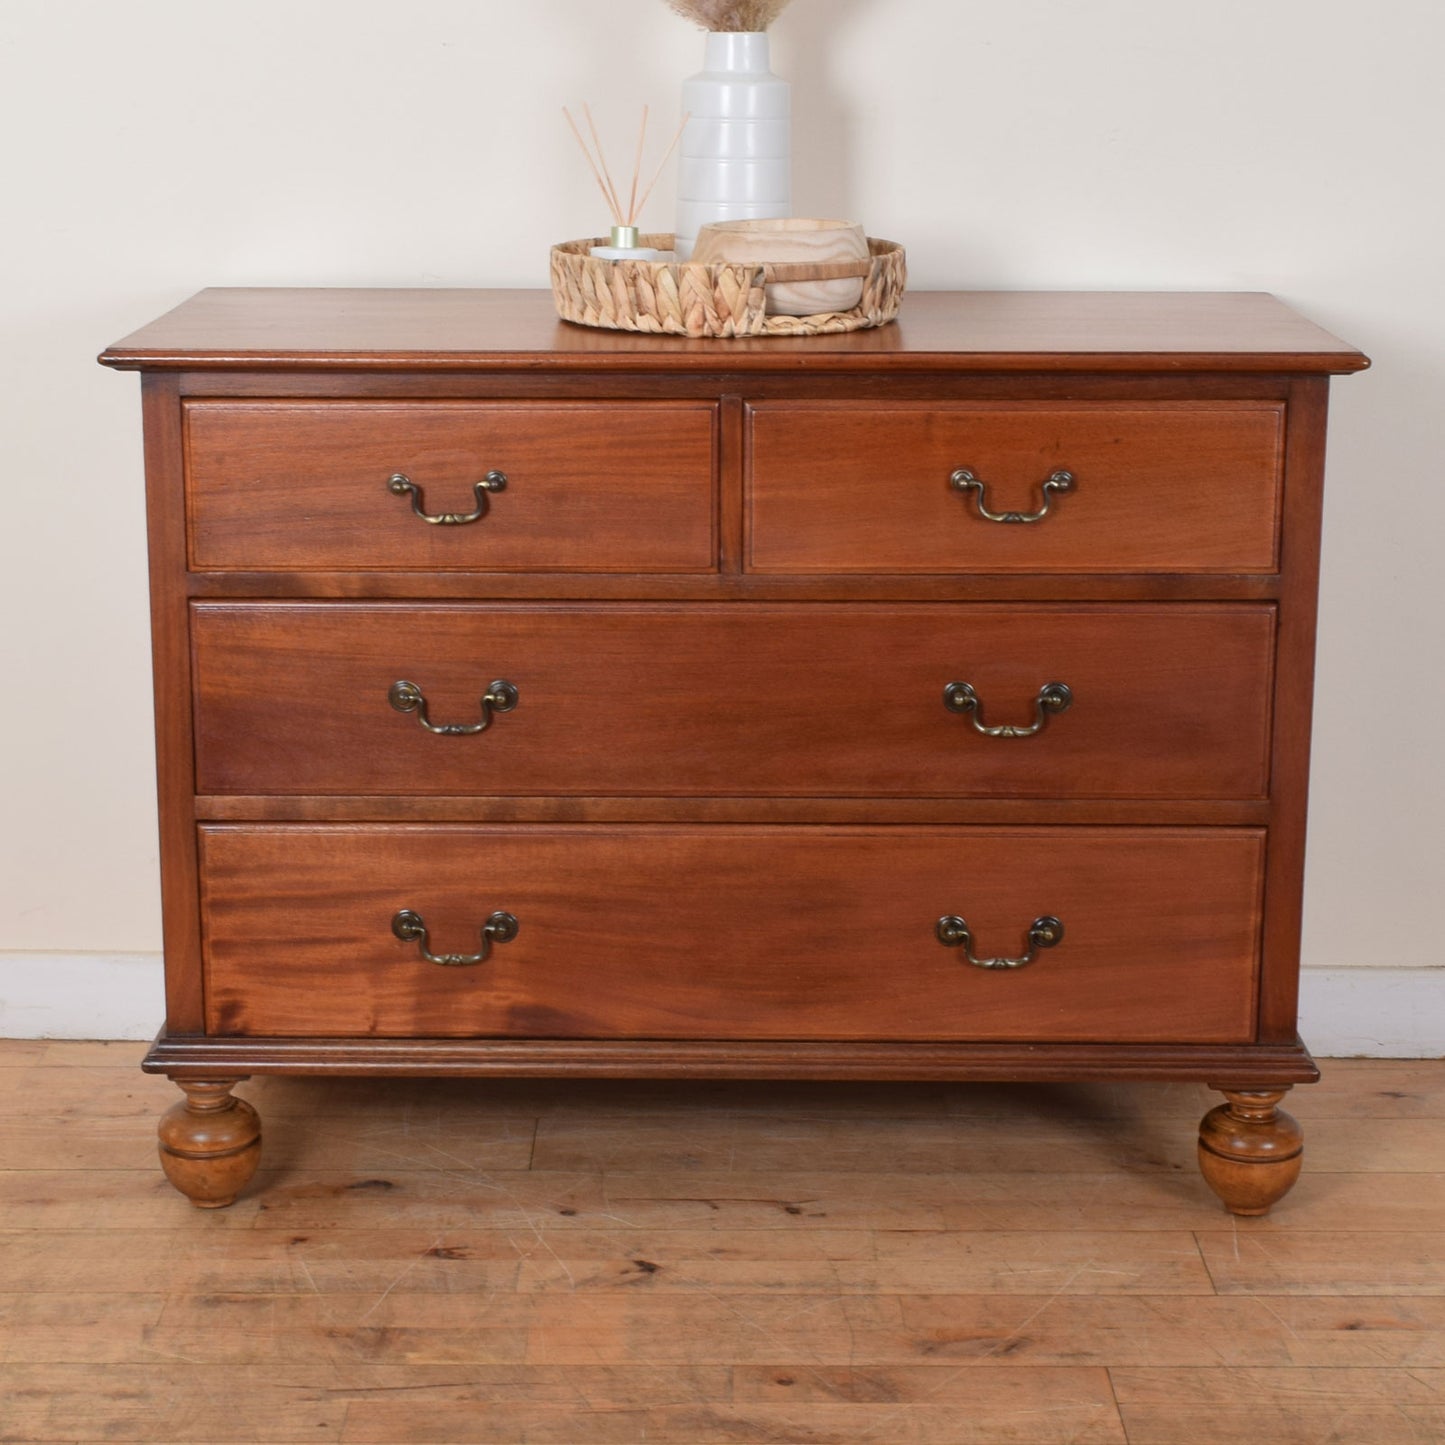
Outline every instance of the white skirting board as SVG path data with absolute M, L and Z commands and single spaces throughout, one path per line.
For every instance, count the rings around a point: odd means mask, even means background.
M 0 952 L 0 1038 L 149 1039 L 157 1031 L 163 1012 L 161 959 L 155 954 L 31 954 Z M 1301 991 L 1300 1032 L 1308 1047 L 1318 1057 L 1445 1057 L 1445 968 L 1364 967 L 1304 969 Z
M 1445 1058 L 1445 967 L 1359 967 L 1302 969 L 1299 1015 L 1300 1036 L 1315 1057 Z
M 162 960 L 158 953 L 38 953 L 0 952 L 0 1038 L 130 1039 L 143 1040 L 154 1037 L 164 1016 Z

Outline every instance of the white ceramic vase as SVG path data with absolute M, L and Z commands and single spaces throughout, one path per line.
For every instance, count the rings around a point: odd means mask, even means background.
M 690 257 L 700 227 L 714 221 L 789 217 L 791 213 L 791 159 L 790 86 L 770 71 L 768 35 L 764 32 L 709 33 L 706 43 L 704 70 L 682 83 L 682 110 L 690 116 L 680 141 L 676 235 L 678 260 Z

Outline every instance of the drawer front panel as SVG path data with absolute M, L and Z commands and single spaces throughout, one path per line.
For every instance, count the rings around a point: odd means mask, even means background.
M 943 796 L 1252 798 L 1265 794 L 1275 610 L 1268 604 L 1061 605 L 835 604 L 422 605 L 197 603 L 193 606 L 197 789 L 202 794 L 438 795 Z M 399 682 L 414 684 L 434 726 L 489 726 L 470 735 L 435 735 L 387 699 Z M 498 680 L 516 687 L 510 711 L 484 709 L 480 700 Z M 1040 690 L 1060 682 L 1070 690 L 1066 712 L 1040 711 Z M 978 702 L 971 713 L 945 705 L 949 685 L 969 686 Z M 986 736 L 978 728 L 1031 727 L 1043 725 L 1031 736 Z
M 201 828 L 207 1031 L 223 1035 L 444 1036 L 1231 1042 L 1253 1037 L 1264 835 L 1256 830 L 1179 829 L 550 828 L 219 826 Z M 1021 969 L 977 968 L 937 939 L 937 920 L 951 914 L 967 920 L 977 956 L 1021 956 L 1034 918 L 1051 914 L 1063 923 L 1063 938 Z M 420 915 L 433 953 L 478 953 L 480 925 L 498 910 L 514 915 L 518 931 L 476 966 L 437 966 L 392 931 L 401 910 Z
M 711 403 L 305 403 L 201 401 L 185 405 L 190 562 L 196 570 L 453 569 L 463 570 L 703 572 L 715 569 L 715 410 Z M 421 489 L 416 501 L 428 515 L 471 513 L 484 503 L 484 516 L 468 524 L 430 524 L 414 513 L 412 494 L 391 492 L 388 480 L 399 473 Z M 506 476 L 502 490 L 477 495 L 473 487 L 494 471 Z
M 749 408 L 749 570 L 768 573 L 1131 572 L 1273 572 L 1277 565 L 1284 408 L 1277 403 L 1113 404 L 851 404 L 778 402 Z M 1062 469 L 1073 475 L 1072 489 L 1048 493 L 1048 515 L 1030 524 L 989 521 L 979 511 L 1035 513 L 1044 505 L 1043 481 Z M 960 492 L 949 480 L 964 468 L 984 486 Z

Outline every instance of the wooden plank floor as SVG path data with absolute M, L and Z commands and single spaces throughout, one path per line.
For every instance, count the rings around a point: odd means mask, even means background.
M 216 1445 L 298 1442 L 569 1442 L 776 1442 L 977 1445 L 1388 1445 L 1445 1441 L 1445 1063 L 1325 1062 L 1325 1081 L 1292 1096 L 1308 1140 L 1303 1180 L 1269 1220 L 1233 1220 L 1207 1193 L 1193 1163 L 1195 1125 L 1211 1098 L 1196 1086 L 932 1086 L 254 1080 L 237 1090 L 260 1108 L 266 1137 L 262 1173 L 232 1209 L 197 1212 L 165 1185 L 154 1159 L 153 1121 L 176 1095 L 171 1084 L 139 1075 L 140 1045 L 0 1041 L 0 1441 L 134 1441 Z

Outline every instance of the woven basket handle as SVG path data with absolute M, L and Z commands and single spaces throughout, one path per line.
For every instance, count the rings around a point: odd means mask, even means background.
M 796 262 L 792 263 L 762 263 L 757 269 L 761 270 L 766 282 L 799 282 L 869 277 L 872 269 L 873 257 L 863 259 L 823 263 Z

